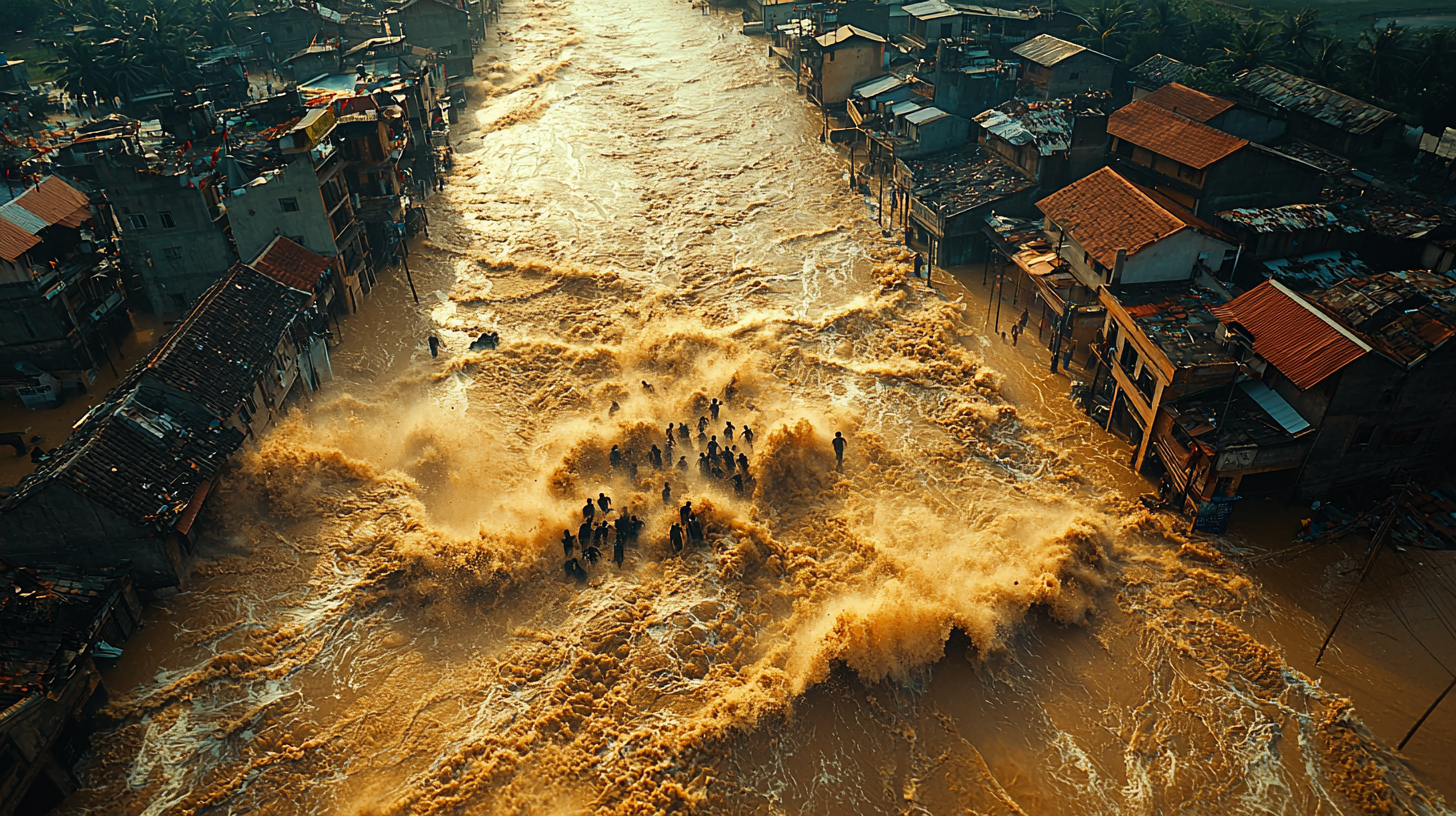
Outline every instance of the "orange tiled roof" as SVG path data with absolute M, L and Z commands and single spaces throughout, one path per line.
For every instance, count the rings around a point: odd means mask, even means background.
M 1248 142 L 1167 110 L 1145 98 L 1118 110 L 1109 117 L 1107 131 L 1111 135 L 1196 169 L 1203 169 L 1245 147 Z
M 1144 97 L 1143 100 L 1201 123 L 1205 123 L 1233 107 L 1233 102 L 1197 90 L 1174 82 L 1159 89 Z
M 1113 267 L 1118 249 L 1126 249 L 1129 256 L 1184 228 L 1200 226 L 1189 215 L 1162 203 L 1149 191 L 1123 177 L 1112 169 L 1105 167 L 1037 202 L 1036 206 L 1060 227 L 1069 231 L 1069 236 L 1103 266 Z
M 286 237 L 280 236 L 275 238 L 259 257 L 250 265 L 253 269 L 291 288 L 308 293 L 314 292 L 320 277 L 329 266 L 330 262 L 328 258 L 312 252 Z
M 1336 327 L 1332 318 L 1326 317 L 1295 294 L 1271 281 L 1266 281 L 1228 303 L 1210 310 L 1221 322 L 1238 324 L 1254 336 L 1254 352 L 1272 364 L 1301 390 L 1308 389 L 1363 356 L 1370 348 Z

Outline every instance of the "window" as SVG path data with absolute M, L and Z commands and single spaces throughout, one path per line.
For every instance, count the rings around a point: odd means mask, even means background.
M 1072 72 L 1069 76 L 1069 81 L 1075 81 L 1079 79 L 1079 72 Z
M 140 230 L 148 230 L 148 224 L 145 214 L 133 214 L 129 216 L 130 223 L 133 229 Z
M 278 199 L 281 211 L 284 212 L 295 212 L 299 211 L 298 203 L 296 198 L 281 198 Z
M 179 246 L 172 246 L 164 248 L 164 253 L 166 260 L 175 261 L 181 260 L 182 256 L 182 248 Z
M 950 39 L 953 35 L 953 24 L 949 23 L 940 23 L 940 39 Z
M 1376 429 L 1374 425 L 1358 427 L 1353 434 L 1346 453 L 1354 453 L 1362 451 L 1371 443 Z
M 175 222 L 170 211 L 162 211 L 158 213 L 162 228 L 167 229 L 174 229 L 176 226 Z

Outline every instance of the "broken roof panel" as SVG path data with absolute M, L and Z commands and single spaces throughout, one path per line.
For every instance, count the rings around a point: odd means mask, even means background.
M 978 148 L 901 161 L 911 178 L 911 193 L 921 204 L 944 218 L 950 218 L 973 209 L 992 203 L 1034 187 L 1036 183 L 998 159 L 983 157 Z
M 1276 106 L 1311 117 L 1348 133 L 1361 136 L 1395 118 L 1395 113 L 1346 95 L 1302 77 L 1266 65 L 1245 72 L 1235 78 L 1235 83 L 1243 90 Z
M 1068 231 L 1069 236 L 1103 266 L 1113 267 L 1119 250 L 1126 250 L 1130 256 L 1185 228 L 1208 228 L 1185 210 L 1147 189 L 1128 180 L 1110 168 L 1105 167 L 1035 203 L 1037 207 L 1058 227 Z
M 1035 145 L 1040 156 L 1047 156 L 1069 149 L 1074 120 L 1073 113 L 1066 104 L 1030 103 L 1012 101 L 977 115 L 974 120 L 987 131 L 1015 146 Z
M 1456 334 L 1456 279 L 1423 270 L 1384 273 L 1350 278 L 1310 298 L 1365 339 L 1377 350 L 1406 367 L 1414 366 Z
M 1266 281 L 1231 301 L 1212 310 L 1221 322 L 1236 324 L 1253 336 L 1255 353 L 1270 363 L 1301 390 L 1307 390 L 1361 357 L 1370 350 L 1369 346 L 1293 291 L 1275 281 Z
M 1195 169 L 1204 169 L 1247 146 L 1248 142 L 1182 116 L 1150 102 L 1145 98 L 1119 109 L 1109 117 L 1107 131 L 1111 135 Z
M 1112 58 L 1077 44 L 1046 34 L 1042 34 L 1012 49 L 1012 53 L 1039 65 L 1050 67 L 1078 54 L 1089 51 L 1110 60 Z
M 1205 123 L 1234 107 L 1232 102 L 1174 82 L 1163 87 L 1145 96 L 1142 101 L 1148 102 L 1201 123 Z
M 1358 226 L 1348 223 L 1328 206 L 1323 204 L 1295 204 L 1280 207 L 1266 208 L 1242 208 L 1219 212 L 1218 217 L 1229 223 L 1240 225 L 1260 234 L 1291 232 L 1312 229 L 1326 229 L 1349 233 L 1359 233 Z
M 1159 87 L 1178 80 L 1195 67 L 1161 54 L 1157 54 L 1130 70 L 1146 86 Z
M 1264 263 L 1269 275 L 1298 291 L 1305 292 L 1327 288 L 1349 278 L 1362 276 L 1370 271 L 1368 265 L 1354 253 L 1347 250 L 1335 250 L 1308 254 L 1299 257 L 1271 260 Z

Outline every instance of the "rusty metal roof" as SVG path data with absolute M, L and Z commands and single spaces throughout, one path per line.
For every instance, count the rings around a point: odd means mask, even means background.
M 1206 228 L 1185 210 L 1147 189 L 1128 180 L 1110 168 L 1105 167 L 1035 203 L 1037 207 L 1058 226 L 1067 230 L 1070 237 L 1103 266 L 1113 267 L 1118 250 L 1126 250 L 1130 256 L 1185 228 Z
M 1456 279 L 1423 270 L 1412 270 L 1377 274 L 1347 279 L 1311 297 L 1314 301 L 1364 338 L 1377 350 L 1407 367 L 1417 364 L 1456 333 Z
M 315 292 L 320 278 L 329 267 L 330 259 L 312 252 L 284 236 L 278 236 L 250 266 L 255 270 L 291 288 L 311 294 Z
M 1348 133 L 1359 135 L 1365 134 L 1396 117 L 1394 113 L 1364 101 L 1346 95 L 1302 77 L 1266 65 L 1245 72 L 1234 79 L 1236 83 L 1243 90 L 1279 107 L 1311 117 Z
M 1161 54 L 1157 54 L 1132 69 L 1131 73 L 1143 82 L 1142 84 L 1158 87 L 1176 81 L 1196 67 Z
M 1359 227 L 1346 221 L 1326 204 L 1295 204 L 1281 207 L 1267 208 L 1240 208 L 1217 213 L 1219 218 L 1229 223 L 1239 225 L 1261 234 L 1297 231 L 1311 229 L 1327 229 L 1349 233 L 1359 233 Z
M 1201 123 L 1205 123 L 1234 107 L 1233 102 L 1194 89 L 1174 82 L 1163 87 L 1145 96 L 1142 101 L 1148 102 Z
M 23 208 L 43 221 L 47 225 L 62 225 L 74 228 L 79 226 L 90 216 L 89 201 L 85 194 L 54 175 L 41 181 L 37 186 L 21 194 L 11 203 Z
M 1112 57 L 1071 42 L 1046 34 L 1042 34 L 1011 49 L 1014 54 L 1042 66 L 1053 66 L 1071 57 L 1084 52 L 1089 52 L 1110 61 L 1115 61 Z
M 14 225 L 6 219 L 0 218 L 0 258 L 10 262 L 15 262 L 28 250 L 40 243 L 40 239 L 35 235 Z
M 1107 129 L 1109 134 L 1195 169 L 1203 169 L 1247 146 L 1248 142 L 1175 113 L 1149 101 L 1145 98 L 1118 110 L 1109 117 Z
M 1274 281 L 1266 281 L 1228 303 L 1211 310 L 1221 322 L 1236 324 L 1254 336 L 1254 351 L 1302 390 L 1307 390 L 1363 356 L 1371 348 L 1290 289 Z

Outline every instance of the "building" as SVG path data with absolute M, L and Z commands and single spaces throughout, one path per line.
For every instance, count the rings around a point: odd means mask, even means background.
M 1173 82 L 1141 97 L 1147 102 L 1200 123 L 1245 140 L 1267 144 L 1284 136 L 1286 126 L 1283 121 L 1219 97 Z
M 1042 34 L 1010 50 L 1021 61 L 1018 91 L 1020 96 L 1042 100 L 1069 97 L 1088 91 L 1106 91 L 1112 88 L 1114 67 L 1119 63 L 1115 58 L 1048 34 Z
M 1303 140 L 1350 159 L 1389 154 L 1401 148 L 1403 127 L 1395 113 L 1346 95 L 1302 77 L 1266 65 L 1243 73 L 1234 79 L 1243 99 L 1252 107 L 1269 115 L 1286 120 L 1288 136 Z
M 112 363 L 111 353 L 131 329 L 119 272 L 113 258 L 102 253 L 89 197 L 59 178 L 52 175 L 0 207 L 0 379 L 0 384 L 17 390 L 25 403 L 38 408 L 57 404 L 62 386 L 83 391 L 101 367 Z
M 969 263 L 981 235 L 985 216 L 993 213 L 1013 215 L 1031 212 L 1031 194 L 1036 185 L 1034 181 L 998 159 L 985 156 L 977 147 L 920 158 L 897 159 L 895 165 L 896 189 L 909 203 L 906 213 L 907 244 L 925 254 L 932 265 L 946 267 Z
M 404 36 L 409 44 L 436 51 L 451 82 L 463 81 L 474 76 L 474 50 L 470 31 L 469 14 L 463 0 L 407 0 L 391 7 L 386 13 L 387 36 Z
M 1090 288 L 1163 282 L 1198 280 L 1210 288 L 1218 288 L 1217 277 L 1230 271 L 1238 251 L 1231 240 L 1178 204 L 1148 188 L 1130 181 L 1111 168 L 1104 168 L 1035 203 L 1044 215 L 1046 235 L 1075 276 Z
M 1456 280 L 1424 271 L 1377 273 L 1349 279 L 1305 296 L 1272 279 L 1213 311 L 1228 332 L 1246 339 L 1253 352 L 1247 363 L 1262 383 L 1318 430 L 1293 485 L 1296 499 L 1327 495 L 1332 488 L 1386 478 L 1400 472 L 1412 474 L 1445 466 L 1456 446 L 1456 420 L 1448 409 L 1456 395 L 1456 378 L 1450 377 L 1455 351 L 1449 341 L 1456 332 Z
M 287 58 L 285 64 L 295 81 L 305 81 L 321 75 L 339 73 L 341 65 L 341 55 L 339 46 L 332 42 L 310 44 Z
M 927 74 L 933 86 L 932 99 L 935 106 L 952 114 L 969 119 L 986 110 L 1009 100 L 1015 92 L 1019 61 L 1005 60 L 993 56 L 994 42 L 963 40 L 958 41 L 942 40 L 938 41 L 933 70 Z
M 961 37 L 965 18 L 959 10 L 950 6 L 942 0 L 926 0 L 912 4 L 902 5 L 907 27 L 901 38 L 902 43 L 916 53 L 931 49 L 941 40 L 955 40 Z
M 228 215 L 234 241 L 240 257 L 257 257 L 279 236 L 284 236 L 315 253 L 334 259 L 340 302 L 355 313 L 375 281 L 362 224 L 357 220 L 343 174 L 346 162 L 333 138 L 337 117 L 332 107 L 310 109 L 300 120 L 269 139 L 279 153 L 279 159 L 241 187 L 232 190 L 228 202 Z
M 24 60 L 9 60 L 4 53 L 0 53 L 0 92 L 27 94 L 31 89 L 27 66 Z
M 1110 161 L 1119 171 L 1165 195 L 1202 217 L 1210 217 L 1218 211 L 1247 206 L 1267 207 L 1318 201 L 1326 179 L 1322 170 L 1312 164 L 1212 128 L 1160 106 L 1146 98 L 1115 111 L 1108 119 Z
M 817 49 L 812 61 L 808 95 L 811 101 L 826 107 L 842 106 L 851 96 L 855 86 L 885 74 L 884 59 L 885 38 L 871 32 L 847 25 L 814 38 Z
M 1157 54 L 1131 69 L 1133 87 L 1132 94 L 1132 101 L 1136 101 L 1161 88 L 1170 83 L 1179 81 L 1196 67 L 1161 54 Z
M 40 568 L 20 567 L 0 559 L 0 717 L 0 816 L 26 816 L 48 812 L 81 785 L 71 770 L 86 751 L 93 718 L 108 699 L 94 660 L 119 656 L 119 646 L 140 626 L 142 609 L 131 574 L 123 570 L 88 572 L 52 565 Z
M 240 264 L 201 298 L 194 310 L 78 424 L 76 432 L 0 503 L 0 555 L 20 564 L 61 563 L 88 570 L 129 564 L 144 589 L 177 586 L 183 581 L 197 538 L 196 520 L 219 470 L 245 439 L 277 416 L 310 355 L 300 350 L 298 321 L 310 295 Z
M 1042 102 L 1014 100 L 978 114 L 974 120 L 981 129 L 977 139 L 984 149 L 1016 167 L 1037 182 L 1039 194 L 1049 194 L 1101 168 L 1106 163 L 1106 95 L 1098 94 Z

